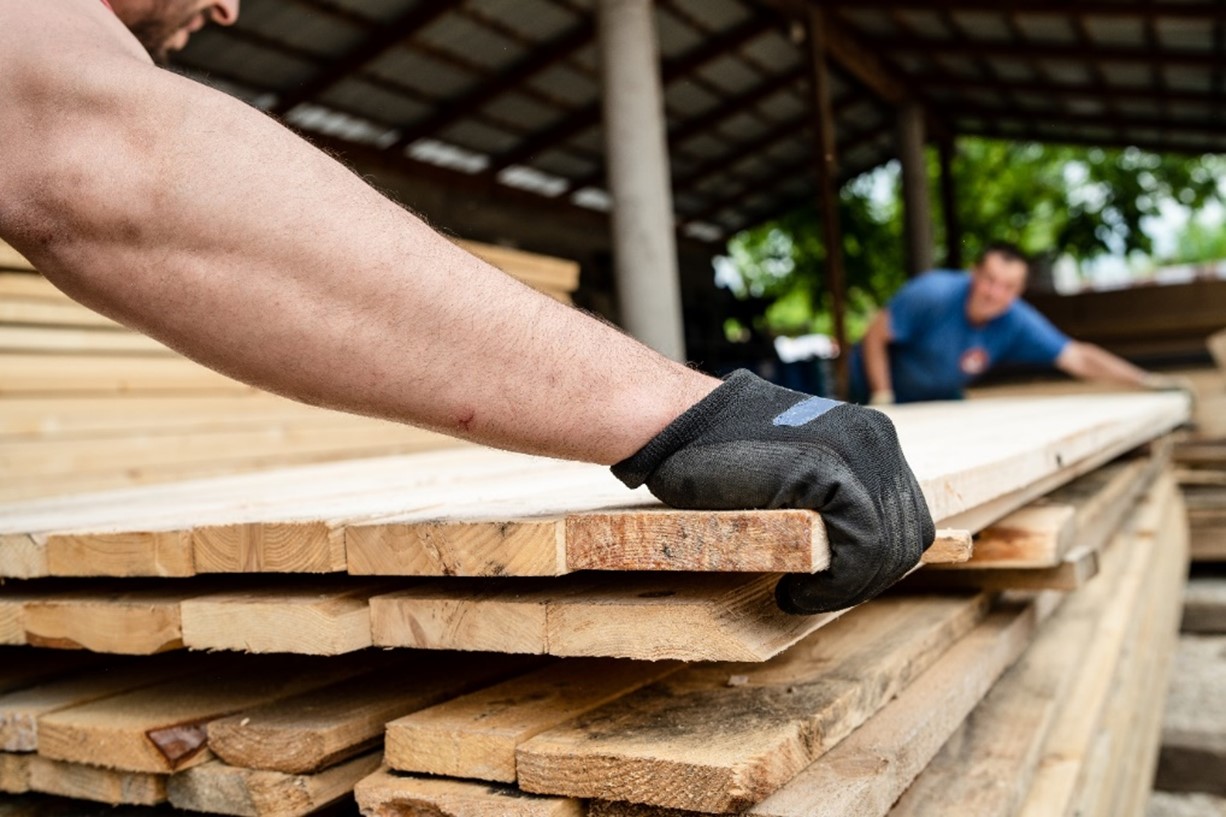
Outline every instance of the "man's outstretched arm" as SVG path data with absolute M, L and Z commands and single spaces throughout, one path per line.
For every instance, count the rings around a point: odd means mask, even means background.
M 718 383 L 658 355 L 609 327 L 537 293 L 454 246 L 340 165 L 261 113 L 220 93 L 155 67 L 118 21 L 96 0 L 0 3 L 0 49 L 7 57 L 0 79 L 0 234 L 71 296 L 237 379 L 308 402 L 425 426 L 492 445 L 609 464 L 625 458 Z
M 308 402 L 421 425 L 495 446 L 610 464 L 627 484 L 643 484 L 674 506 L 701 508 L 803 507 L 822 511 L 832 538 L 832 568 L 818 576 L 791 576 L 779 586 L 780 606 L 798 614 L 845 607 L 874 596 L 916 564 L 935 534 L 925 502 L 884 414 L 789 392 L 743 373 L 724 384 L 664 358 L 609 327 L 533 291 L 462 251 L 280 125 L 236 100 L 154 67 L 126 31 L 95 0 L 45 0 L 39 3 L 0 3 L 0 50 L 7 60 L 0 81 L 0 233 L 68 294 L 235 378 Z

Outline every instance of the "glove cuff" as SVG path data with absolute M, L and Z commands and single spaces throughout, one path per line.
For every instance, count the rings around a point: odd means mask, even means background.
M 658 466 L 668 457 L 700 436 L 716 417 L 723 413 L 725 408 L 739 399 L 746 390 L 763 381 L 748 370 L 740 369 L 729 375 L 722 384 L 704 398 L 681 414 L 637 452 L 611 467 L 612 473 L 630 488 L 638 488 L 647 481 Z

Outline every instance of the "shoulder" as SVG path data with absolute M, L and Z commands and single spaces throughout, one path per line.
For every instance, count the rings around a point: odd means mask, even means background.
M 931 300 L 953 299 L 966 294 L 970 285 L 970 278 L 967 273 L 949 270 L 931 270 L 920 275 L 910 281 L 901 289 L 896 297 L 904 299 Z

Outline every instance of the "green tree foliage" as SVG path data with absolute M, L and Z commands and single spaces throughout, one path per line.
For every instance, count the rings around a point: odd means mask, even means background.
M 1106 253 L 1152 252 L 1152 238 L 1141 229 L 1144 218 L 1159 215 L 1162 202 L 1172 200 L 1194 210 L 1224 196 L 1218 184 L 1226 165 L 1220 157 L 1165 156 L 1132 149 L 1086 148 L 963 138 L 958 141 L 953 173 L 963 238 L 962 258 L 969 261 L 991 240 L 1013 241 L 1035 257 L 1053 259 L 1066 253 L 1081 262 Z M 729 244 L 729 254 L 743 281 L 738 295 L 764 298 L 770 303 L 756 328 L 778 334 L 831 330 L 829 297 L 826 292 L 820 222 L 813 206 L 807 206 L 735 236 Z M 841 190 L 840 205 L 848 294 L 848 330 L 851 337 L 859 336 L 869 316 L 904 280 L 900 192 L 895 171 L 883 197 L 880 174 L 855 179 Z M 938 196 L 938 169 L 934 150 L 928 155 L 937 247 L 946 245 Z

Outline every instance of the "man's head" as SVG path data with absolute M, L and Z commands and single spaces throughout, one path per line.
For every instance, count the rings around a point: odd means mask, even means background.
M 988 245 L 981 254 L 971 271 L 972 283 L 966 306 L 967 316 L 972 323 L 978 324 L 985 323 L 1005 313 L 1025 289 L 1029 264 L 1025 255 L 1014 245 L 1001 242 L 995 242 Z
M 137 38 L 157 63 L 164 64 L 168 60 L 170 52 L 181 50 L 187 43 L 190 35 L 211 21 L 223 25 L 232 25 L 238 17 L 240 0 L 111 0 L 110 4 L 119 18 Z

